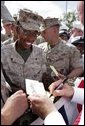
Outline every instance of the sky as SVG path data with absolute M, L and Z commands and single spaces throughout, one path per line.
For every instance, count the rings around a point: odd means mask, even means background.
M 63 12 L 66 12 L 66 1 L 5 1 L 5 4 L 12 15 L 13 16 L 14 14 L 18 14 L 16 13 L 20 10 L 19 9 L 23 8 L 27 8 L 33 11 L 34 12 L 38 12 L 38 14 L 39 14 L 45 18 L 48 17 L 62 17 Z M 72 11 L 76 9 L 77 1 L 67 1 L 67 11 Z

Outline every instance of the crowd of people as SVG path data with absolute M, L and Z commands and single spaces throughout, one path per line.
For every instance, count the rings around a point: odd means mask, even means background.
M 43 82 L 46 91 L 48 91 L 55 97 L 60 96 L 65 97 L 70 99 L 70 102 L 75 102 L 83 105 L 83 108 L 81 114 L 81 119 L 78 125 L 84 125 L 84 93 L 84 89 L 76 88 L 76 85 L 72 86 L 69 81 L 73 79 L 72 83 L 74 83 L 74 78 L 83 77 L 84 73 L 84 32 L 81 28 L 79 32 L 79 27 L 75 24 L 70 34 L 68 34 L 68 30 L 62 27 L 60 22 L 58 18 L 52 18 L 50 17 L 45 19 L 40 15 L 37 14 L 30 10 L 26 9 L 20 9 L 16 17 L 12 17 L 5 5 L 4 1 L 1 1 L 1 16 L 3 27 L 5 31 L 5 35 L 1 33 L 1 108 L 1 125 L 11 125 L 25 113 L 30 108 L 32 112 L 36 114 L 44 120 L 44 125 L 67 125 L 61 114 L 56 108 L 53 102 L 47 96 L 43 96 L 35 94 L 27 96 L 26 91 L 25 80 L 26 78 L 39 81 L 39 82 Z M 84 26 L 84 1 L 78 1 L 77 9 L 80 22 L 83 28 Z M 56 87 L 63 82 L 66 77 L 68 78 L 67 82 L 63 85 L 61 89 L 55 90 Z M 54 67 L 58 72 L 58 77 L 54 74 L 49 65 L 55 66 Z

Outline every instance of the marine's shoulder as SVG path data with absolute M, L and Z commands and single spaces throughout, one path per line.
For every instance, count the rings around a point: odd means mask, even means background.
M 9 44 L 14 43 L 14 42 L 13 38 L 10 38 L 6 40 L 2 43 L 2 45 L 6 45 Z
M 5 51 L 6 53 L 7 50 L 11 51 L 14 47 L 15 43 L 9 43 L 11 44 L 4 45 L 1 47 L 1 51 Z
M 40 44 L 37 46 L 41 48 L 47 47 L 47 42 L 44 42 Z
M 48 48 L 48 43 L 46 42 L 44 42 L 38 45 L 44 52 L 47 52 Z
M 38 45 L 32 44 L 33 48 L 33 50 L 38 52 L 41 51 L 42 52 L 43 51 L 42 48 L 41 49 Z
M 62 42 L 61 45 L 63 48 L 71 50 L 72 49 L 76 49 L 76 47 L 72 44 L 67 42 L 67 43 Z

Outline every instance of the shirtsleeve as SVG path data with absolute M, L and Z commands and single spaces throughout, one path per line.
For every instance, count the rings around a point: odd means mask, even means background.
M 71 52 L 71 59 L 70 63 L 72 68 L 76 68 L 81 67 L 83 68 L 83 63 L 81 61 L 81 55 L 78 49 L 74 47 L 72 47 Z
M 48 115 L 47 116 L 44 121 L 44 125 L 66 125 L 64 120 L 61 114 L 57 111 L 57 110 L 52 112 Z
M 74 93 L 73 97 L 71 101 L 74 102 L 81 104 L 84 104 L 84 89 L 83 88 L 79 88 L 73 87 L 74 89 Z

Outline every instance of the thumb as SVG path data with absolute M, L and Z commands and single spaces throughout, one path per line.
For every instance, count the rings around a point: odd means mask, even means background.
M 53 94 L 55 97 L 58 96 L 64 96 L 64 90 L 55 90 L 53 93 Z

